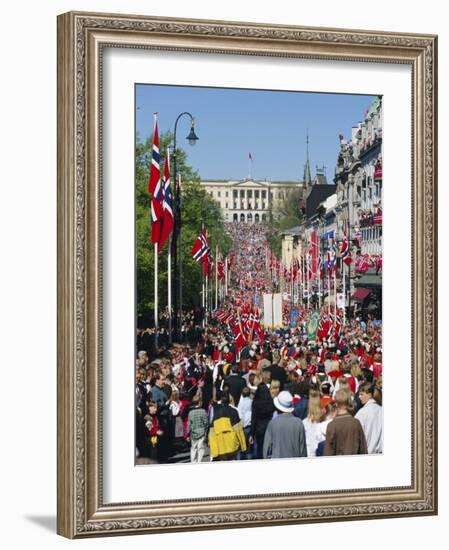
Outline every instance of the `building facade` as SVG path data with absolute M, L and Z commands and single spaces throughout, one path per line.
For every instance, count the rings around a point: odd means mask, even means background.
M 261 223 L 267 221 L 271 207 L 274 212 L 277 206 L 285 200 L 290 192 L 299 190 L 303 193 L 304 185 L 301 181 L 274 181 L 246 179 L 242 180 L 215 180 L 201 181 L 201 185 L 220 206 L 223 214 L 224 222 L 231 222 Z
M 346 140 L 340 135 L 340 148 L 335 175 L 340 212 L 339 219 L 341 232 L 345 231 L 348 236 L 358 244 L 361 254 L 381 255 L 382 251 L 382 101 L 380 97 L 373 101 L 364 116 L 364 120 L 352 129 L 352 136 L 350 140 Z

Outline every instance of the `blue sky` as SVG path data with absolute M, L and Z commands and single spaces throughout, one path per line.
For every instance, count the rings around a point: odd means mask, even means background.
M 249 176 L 248 154 L 252 153 L 251 176 L 256 179 L 281 180 L 302 180 L 306 158 L 306 135 L 309 134 L 309 154 L 313 177 L 316 165 L 325 165 L 329 184 L 333 177 L 339 148 L 338 133 L 350 138 L 351 128 L 360 121 L 374 96 L 230 89 L 138 84 L 136 88 L 136 127 L 139 142 L 145 139 L 153 132 L 153 113 L 158 112 L 159 133 L 173 129 L 176 118 L 182 111 L 188 111 L 196 118 L 195 130 L 199 140 L 192 148 L 185 139 L 191 129 L 189 119 L 185 116 L 179 120 L 177 132 L 177 145 L 187 152 L 188 162 L 199 174 L 202 179 L 243 179 Z

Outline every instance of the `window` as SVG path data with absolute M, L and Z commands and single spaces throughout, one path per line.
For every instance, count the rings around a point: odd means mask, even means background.
M 221 197 L 221 193 L 219 190 L 217 193 L 218 198 L 219 197 Z
M 259 221 L 259 215 L 260 214 L 256 213 L 254 219 L 254 220 L 257 224 Z
M 254 192 L 255 199 L 259 199 L 259 190 L 255 190 L 255 194 Z
M 228 198 L 228 193 L 226 190 L 225 197 Z
M 241 199 L 244 198 L 245 194 L 245 191 L 244 190 L 240 190 L 240 197 Z
M 237 190 L 233 190 L 233 198 L 237 198 L 238 196 L 238 192 Z
M 266 221 L 266 214 L 262 214 L 262 221 Z
M 240 214 L 240 220 L 241 222 L 245 222 L 245 214 L 241 213 L 243 214 Z
M 251 213 L 250 212 L 247 216 L 247 220 L 248 222 L 252 222 L 252 220 L 253 218 Z
M 238 216 L 239 215 L 235 214 L 233 216 L 233 221 L 237 221 L 236 222 L 238 221 Z
M 236 209 L 237 209 L 237 202 L 234 202 L 234 204 L 233 208 Z
M 247 198 L 252 198 L 252 190 L 247 190 Z
M 262 199 L 266 199 L 266 190 L 262 190 Z
M 262 205 L 262 209 L 265 210 L 266 208 L 266 204 L 263 200 Z

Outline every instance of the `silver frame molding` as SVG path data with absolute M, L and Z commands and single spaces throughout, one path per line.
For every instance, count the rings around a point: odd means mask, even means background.
M 71 12 L 58 16 L 58 440 L 58 534 L 72 538 L 91 536 L 228 528 L 297 523 L 428 515 L 437 514 L 437 119 L 437 36 L 429 35 L 331 29 L 230 22 Z M 412 267 L 412 369 L 412 485 L 405 487 L 216 498 L 164 502 L 103 504 L 102 492 L 102 263 L 101 244 L 102 226 L 101 129 L 102 49 L 106 46 L 232 54 L 408 64 L 412 70 Z

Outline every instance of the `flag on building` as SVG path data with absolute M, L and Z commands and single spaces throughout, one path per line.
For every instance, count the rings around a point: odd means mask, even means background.
M 344 263 L 349 266 L 352 262 L 352 259 L 348 240 L 346 235 L 345 233 L 342 241 L 341 244 L 340 252 L 341 258 Z
M 379 225 L 382 224 L 382 209 L 379 207 L 378 207 L 375 212 L 373 218 L 373 222 L 375 225 Z
M 151 196 L 151 222 L 152 226 L 151 237 L 153 244 L 158 243 L 160 238 L 162 218 L 162 187 L 160 167 L 160 162 L 159 141 L 157 121 L 157 115 L 155 114 L 155 119 L 153 137 L 152 155 L 151 159 L 150 170 L 148 185 L 148 191 Z
M 161 251 L 163 247 L 173 230 L 174 226 L 174 221 L 172 203 L 172 199 L 170 177 L 170 169 L 169 164 L 170 160 L 169 155 L 169 148 L 167 148 L 164 169 L 164 174 L 162 190 L 162 220 L 158 251 Z
M 379 159 L 376 164 L 375 166 L 374 173 L 374 181 L 376 181 L 377 182 L 382 180 L 382 161 Z

